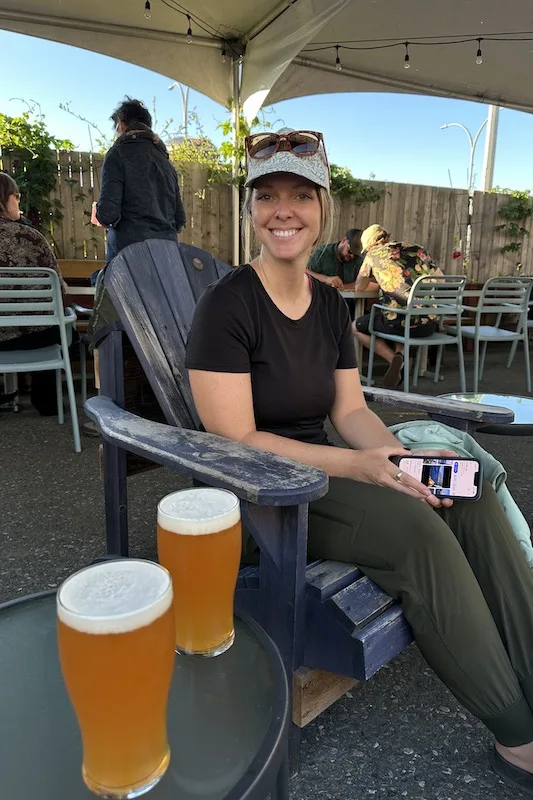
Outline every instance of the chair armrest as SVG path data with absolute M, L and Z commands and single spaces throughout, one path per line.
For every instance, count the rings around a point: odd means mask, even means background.
M 374 401 L 400 408 L 410 408 L 436 416 L 463 420 L 475 423 L 488 424 L 510 424 L 514 419 L 514 412 L 508 409 L 488 405 L 421 395 L 370 387 L 362 387 L 366 399 L 370 402 Z
M 90 317 L 92 313 L 93 309 L 91 308 L 84 307 L 76 303 L 71 303 L 69 307 L 71 307 L 74 311 L 78 317 L 81 316 Z
M 179 471 L 210 485 L 231 490 L 241 498 L 257 505 L 288 506 L 306 504 L 323 496 L 328 490 L 328 477 L 324 471 L 212 434 L 179 428 L 144 419 L 120 408 L 109 398 L 100 396 L 89 399 L 84 406 L 88 416 L 98 424 L 103 439 L 111 444 L 165 466 Z

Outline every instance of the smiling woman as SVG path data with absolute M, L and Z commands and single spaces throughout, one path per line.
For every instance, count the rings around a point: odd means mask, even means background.
M 196 406 L 205 430 L 322 469 L 331 477 L 327 496 L 309 505 L 308 557 L 353 562 L 401 604 L 421 651 L 457 698 L 493 732 L 497 740 L 498 768 L 523 772 L 533 791 L 533 649 L 522 644 L 533 640 L 533 577 L 491 485 L 485 484 L 482 498 L 474 503 L 439 500 L 422 483 L 396 467 L 390 458 L 407 453 L 381 421 L 367 408 L 360 386 L 348 309 L 338 291 L 307 274 L 308 259 L 330 220 L 329 174 L 323 140 L 318 132 L 285 130 L 247 138 L 248 169 L 245 213 L 250 215 L 261 253 L 250 263 L 238 267 L 208 288 L 198 303 L 188 341 L 186 364 Z M 324 425 L 327 416 L 348 447 L 331 447 Z M 254 541 L 246 534 L 243 550 L 247 560 L 256 556 Z

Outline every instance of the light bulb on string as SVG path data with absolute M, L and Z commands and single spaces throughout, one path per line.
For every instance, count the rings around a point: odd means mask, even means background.
M 341 61 L 339 55 L 339 45 L 336 45 L 336 55 L 335 68 L 338 72 L 342 71 L 342 66 Z
M 191 22 L 191 18 L 189 14 L 187 14 L 188 26 L 188 28 L 186 36 L 186 40 L 188 44 L 192 44 L 192 33 Z
M 150 0 L 146 0 L 144 7 L 145 11 L 144 10 L 144 15 L 145 19 L 150 19 L 151 17 L 151 7 Z
M 476 65 L 481 65 L 483 62 L 482 52 L 481 48 L 481 44 L 482 38 L 478 38 L 478 48 L 475 61 Z
M 221 57 L 221 61 L 224 65 L 226 63 L 227 55 L 226 50 L 226 46 L 224 42 L 222 46 Z
M 411 65 L 410 64 L 409 49 L 408 51 L 409 43 L 405 41 L 405 48 L 404 65 L 404 69 L 409 69 Z

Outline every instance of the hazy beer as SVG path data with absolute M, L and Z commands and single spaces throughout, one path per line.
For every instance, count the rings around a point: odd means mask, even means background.
M 158 506 L 157 538 L 159 561 L 172 574 L 176 638 L 176 650 L 183 653 L 206 656 L 218 655 L 230 647 L 234 639 L 233 602 L 241 552 L 241 526 L 239 500 L 233 493 L 224 490 L 209 488 L 197 488 L 173 493 L 162 499 Z
M 174 662 L 174 634 L 171 578 L 165 569 L 152 562 L 132 559 L 104 562 L 79 571 L 66 580 L 59 589 L 57 599 L 59 656 L 66 687 L 79 722 L 83 746 L 83 778 L 89 789 L 97 795 L 116 798 L 134 798 L 155 785 L 166 771 L 170 757 L 166 727 L 166 708 Z

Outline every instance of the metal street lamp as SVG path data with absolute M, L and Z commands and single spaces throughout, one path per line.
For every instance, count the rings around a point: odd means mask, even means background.
M 459 127 L 465 132 L 468 138 L 470 147 L 470 154 L 468 174 L 467 178 L 468 184 L 468 190 L 470 197 L 473 193 L 473 172 L 475 152 L 479 137 L 488 121 L 488 119 L 485 119 L 473 138 L 472 135 L 467 127 L 460 123 L 456 122 L 448 123 L 440 126 L 442 130 L 451 127 Z
M 188 138 L 188 109 L 189 91 L 189 87 L 185 87 L 176 81 L 167 87 L 170 92 L 177 86 L 180 90 L 182 101 L 182 129 L 183 137 L 186 141 Z

